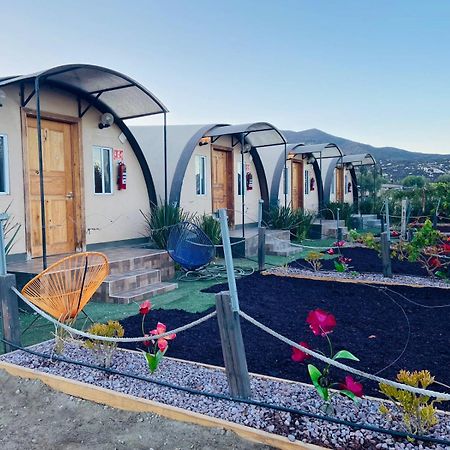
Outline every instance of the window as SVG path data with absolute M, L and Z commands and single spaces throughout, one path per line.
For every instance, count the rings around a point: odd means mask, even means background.
M 242 166 L 240 162 L 237 165 L 237 195 L 240 196 L 242 195 Z
M 196 155 L 195 160 L 195 168 L 196 188 L 196 195 L 206 195 L 206 156 Z
M 348 194 L 349 193 L 348 186 L 348 175 L 345 175 L 345 182 L 344 184 L 345 194 Z
M 310 171 L 306 170 L 304 172 L 304 192 L 305 194 L 309 194 L 310 190 L 309 191 L 310 187 L 309 172 Z
M 8 149 L 7 136 L 0 134 L 0 193 L 9 194 L 9 177 L 8 156 Z
M 331 194 L 335 194 L 336 177 L 336 168 L 333 172 L 331 184 Z
M 112 148 L 107 148 L 95 146 L 93 149 L 93 164 L 94 186 L 94 190 L 95 194 L 112 194 L 113 191 L 112 186 Z

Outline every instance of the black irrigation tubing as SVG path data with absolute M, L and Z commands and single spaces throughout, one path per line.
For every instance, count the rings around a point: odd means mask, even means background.
M 150 383 L 164 387 L 185 392 L 194 395 L 199 395 L 211 398 L 228 401 L 237 402 L 288 413 L 346 426 L 356 429 L 360 429 L 387 435 L 398 438 L 418 440 L 424 442 L 443 445 L 450 446 L 450 440 L 447 440 L 430 436 L 424 436 L 393 430 L 378 427 L 368 424 L 359 423 L 313 413 L 306 411 L 249 399 L 243 399 L 216 393 L 205 392 L 161 381 L 150 379 L 146 377 L 99 366 L 52 355 L 37 352 L 27 348 L 22 347 L 2 338 L 0 340 L 9 345 L 14 348 L 48 360 L 55 360 L 66 363 L 81 366 L 115 375 L 122 376 Z

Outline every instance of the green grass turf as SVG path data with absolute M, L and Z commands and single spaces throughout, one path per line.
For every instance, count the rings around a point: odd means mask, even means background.
M 203 312 L 212 307 L 215 302 L 214 294 L 201 292 L 201 290 L 213 285 L 226 282 L 226 278 L 198 281 L 185 281 L 175 279 L 178 283 L 178 289 L 155 297 L 151 299 L 153 309 L 162 309 L 166 310 L 177 309 L 193 313 Z M 95 302 L 90 302 L 83 310 L 96 322 L 105 322 L 109 320 L 119 320 L 138 313 L 139 304 L 110 304 Z M 39 318 L 31 328 L 22 335 L 22 345 L 27 346 L 53 338 L 54 327 L 43 318 Z M 304 258 L 311 249 L 303 250 L 299 247 L 299 252 L 288 257 L 266 255 L 266 268 L 282 266 L 299 258 Z M 249 272 L 257 267 L 257 257 L 247 259 L 234 259 L 234 267 L 240 267 Z M 25 330 L 36 317 L 34 313 L 21 311 L 20 316 L 21 329 Z M 327 247 L 333 244 L 333 238 L 319 241 L 306 240 L 304 245 L 319 247 Z M 76 328 L 87 328 L 90 324 L 82 314 L 75 324 Z M 224 259 L 217 259 L 215 263 L 220 266 L 224 264 Z M 2 342 L 0 348 L 0 354 L 4 351 Z M 177 272 L 177 279 L 181 276 L 182 272 Z M 329 254 L 323 257 L 328 258 Z

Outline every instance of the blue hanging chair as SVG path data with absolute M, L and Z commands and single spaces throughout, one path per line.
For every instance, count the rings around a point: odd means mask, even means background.
M 204 267 L 210 263 L 215 258 L 215 248 L 213 243 L 209 237 L 205 234 L 203 230 L 193 223 L 185 221 L 173 226 L 168 237 L 167 250 L 171 258 L 183 268 L 187 271 L 194 271 Z

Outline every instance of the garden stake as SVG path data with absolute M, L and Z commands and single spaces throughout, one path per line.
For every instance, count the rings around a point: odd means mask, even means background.
M 228 383 L 231 395 L 238 398 L 247 399 L 251 397 L 250 381 L 247 364 L 243 339 L 241 330 L 239 313 L 232 310 L 230 292 L 222 292 L 215 295 L 217 316 L 221 340 L 222 350 Z
M 2 322 L 3 337 L 12 344 L 20 346 L 20 328 L 19 317 L 18 300 L 11 288 L 16 285 L 16 280 L 15 275 L 7 274 L 3 222 L 8 219 L 8 215 L 3 212 L 0 216 L 0 295 Z M 5 352 L 9 352 L 14 350 L 13 346 L 5 343 Z
M 381 233 L 381 250 L 382 260 L 383 272 L 383 276 L 386 277 L 392 278 L 392 269 L 390 253 L 390 244 L 388 236 L 389 236 L 390 232 L 385 231 Z
M 258 270 L 262 272 L 265 268 L 265 240 L 266 228 L 264 227 L 259 227 L 258 230 Z

